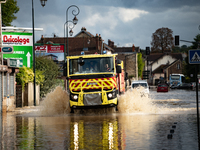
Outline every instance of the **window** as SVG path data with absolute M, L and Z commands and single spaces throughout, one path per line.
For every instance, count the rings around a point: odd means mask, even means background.
M 101 57 L 103 58 L 99 57 L 101 58 L 83 58 L 82 61 L 83 59 L 83 63 L 81 66 L 78 62 L 80 61 L 77 59 L 71 59 L 69 62 L 69 72 L 70 76 L 72 74 L 79 74 L 94 73 L 113 72 L 114 72 L 114 68 L 113 57 Z M 107 65 L 107 69 L 106 67 Z
M 180 64 L 177 64 L 177 69 L 180 69 Z

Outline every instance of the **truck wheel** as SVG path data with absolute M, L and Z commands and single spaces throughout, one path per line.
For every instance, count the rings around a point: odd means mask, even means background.
M 70 113 L 74 113 L 74 109 L 72 107 Z

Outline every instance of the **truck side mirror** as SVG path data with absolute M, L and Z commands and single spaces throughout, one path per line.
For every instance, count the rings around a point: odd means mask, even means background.
M 121 64 L 121 60 L 117 59 L 116 62 L 117 64 Z
M 117 65 L 116 67 L 116 71 L 117 73 L 121 73 L 122 72 L 121 67 L 122 66 Z

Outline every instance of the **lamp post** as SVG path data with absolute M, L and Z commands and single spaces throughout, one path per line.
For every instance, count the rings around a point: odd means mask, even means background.
M 70 29 L 69 33 L 71 37 L 73 35 L 73 31 L 72 30 L 75 26 L 77 24 L 78 20 L 76 17 L 79 13 L 80 12 L 79 8 L 75 5 L 72 5 L 68 7 L 66 11 L 66 21 L 64 25 L 64 36 L 65 42 L 64 57 L 64 63 L 66 63 L 66 46 L 67 48 L 67 56 L 69 56 L 69 52 L 68 39 L 68 28 Z M 73 21 L 69 20 L 68 19 L 68 12 L 71 7 L 72 7 L 76 8 L 72 10 L 72 15 L 73 13 L 74 17 Z M 65 27 L 66 28 L 67 41 L 67 47 L 66 44 L 65 31 Z M 71 26 L 68 25 L 70 22 L 71 24 Z M 77 11 L 77 13 L 75 9 L 79 10 Z M 66 27 L 66 26 L 67 24 L 67 28 Z M 65 68 L 64 71 L 66 70 Z
M 32 24 L 33 38 L 33 65 L 34 79 L 34 106 L 36 106 L 36 83 L 35 80 L 36 82 L 35 73 L 35 37 L 34 22 L 34 5 L 33 0 L 32 1 Z M 47 0 L 40 0 L 42 6 L 44 7 Z

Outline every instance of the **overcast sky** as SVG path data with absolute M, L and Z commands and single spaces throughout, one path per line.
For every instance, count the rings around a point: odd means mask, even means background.
M 112 40 L 118 47 L 135 45 L 143 49 L 148 46 L 152 46 L 150 44 L 152 40 L 152 34 L 159 28 L 165 27 L 170 28 L 173 32 L 173 36 L 179 35 L 181 40 L 193 41 L 195 36 L 200 33 L 199 27 L 200 23 L 200 0 L 127 0 L 58 0 L 47 0 L 46 5 L 42 7 L 39 0 L 34 0 L 35 28 L 43 28 L 43 31 L 35 31 L 35 41 L 39 40 L 42 34 L 45 37 L 51 37 L 55 34 L 60 37 L 64 37 L 64 24 L 66 21 L 66 11 L 69 6 L 74 5 L 78 6 L 81 12 L 77 15 L 78 23 L 73 30 L 75 35 L 80 31 L 82 27 L 86 27 L 87 31 L 95 35 L 100 33 L 105 43 L 108 43 L 108 39 Z M 12 25 L 18 27 L 32 27 L 32 0 L 18 0 L 17 4 L 20 9 L 16 15 L 17 19 L 12 22 Z M 72 14 L 73 9 L 69 9 L 68 14 L 68 20 L 72 20 L 74 16 Z M 185 43 L 181 42 L 180 45 L 192 45 L 189 43 Z

